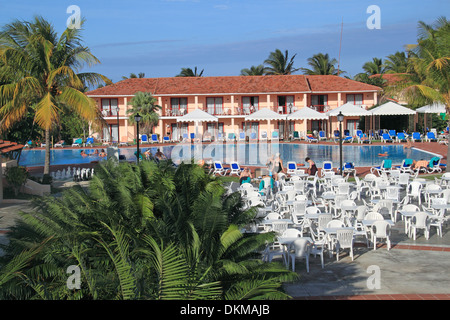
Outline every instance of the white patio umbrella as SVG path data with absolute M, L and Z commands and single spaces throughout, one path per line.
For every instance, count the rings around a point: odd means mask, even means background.
M 329 117 L 326 113 L 321 113 L 315 110 L 305 106 L 305 107 L 302 108 L 291 114 L 287 115 L 287 120 L 327 120 Z
M 356 105 L 350 102 L 348 102 L 336 108 L 331 110 L 326 113 L 329 117 L 333 116 L 337 116 L 341 111 L 343 115 L 345 116 L 343 117 L 350 116 L 371 116 L 370 112 L 364 108 L 358 105 Z M 330 124 L 330 128 L 331 130 L 331 126 Z
M 446 114 L 446 108 L 444 104 L 440 103 L 434 103 L 432 104 L 426 105 L 417 109 L 416 108 L 416 112 L 425 114 L 424 115 L 424 126 L 426 122 L 427 113 L 428 114 L 434 114 L 432 113 L 439 114 Z
M 196 109 L 192 111 L 179 118 L 177 118 L 177 122 L 194 122 L 195 124 L 195 130 L 196 138 L 198 135 L 198 127 L 199 123 L 206 122 L 218 122 L 218 118 L 200 109 Z
M 406 116 L 415 115 L 416 111 L 396 103 L 391 101 L 389 101 L 375 108 L 370 110 L 373 116 L 390 115 L 408 115 Z
M 245 117 L 245 121 L 262 121 L 266 120 L 268 124 L 269 127 L 270 125 L 270 121 L 273 120 L 286 120 L 287 116 L 283 114 L 280 114 L 271 110 L 267 108 L 263 108 Z

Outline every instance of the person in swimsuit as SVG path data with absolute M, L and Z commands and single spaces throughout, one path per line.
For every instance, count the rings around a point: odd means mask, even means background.
M 308 157 L 306 159 L 305 157 L 305 162 L 309 164 L 309 168 L 307 170 L 308 174 L 314 176 L 318 170 L 316 165 L 315 162 Z
M 273 178 L 276 182 L 278 179 L 278 173 L 283 172 L 284 170 L 283 162 L 281 158 L 280 157 L 280 153 L 276 153 L 275 157 L 273 159 L 272 164 L 272 168 Z

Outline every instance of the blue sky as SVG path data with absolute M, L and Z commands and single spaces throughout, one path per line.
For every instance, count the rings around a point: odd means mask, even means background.
M 71 4 L 80 7 L 82 17 L 86 19 L 82 33 L 84 42 L 102 63 L 87 70 L 104 74 L 115 82 L 132 73 L 144 72 L 147 77 L 174 77 L 185 67 L 204 69 L 204 76 L 226 76 L 239 75 L 241 69 L 260 64 L 276 49 L 289 51 L 290 56 L 297 54 L 294 67 L 307 67 L 307 59 L 320 51 L 338 59 L 341 25 L 343 20 L 343 31 L 340 67 L 351 77 L 362 71 L 362 65 L 374 57 L 384 58 L 388 55 L 404 49 L 404 45 L 416 42 L 418 20 L 432 24 L 438 17 L 450 12 L 450 1 L 446 0 L 278 0 L 188 0 L 73 1 L 24 0 L 15 2 L 0 0 L 0 26 L 17 19 L 28 20 L 38 14 L 51 22 L 60 34 L 66 27 L 66 22 L 70 15 L 66 10 Z M 381 29 L 368 29 L 366 23 L 371 14 L 366 12 L 369 5 L 377 5 L 380 9 Z

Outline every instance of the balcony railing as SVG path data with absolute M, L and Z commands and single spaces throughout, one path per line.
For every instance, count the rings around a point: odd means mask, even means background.
M 107 110 L 102 110 L 101 112 L 103 117 L 117 117 L 117 111 Z M 119 115 L 120 117 L 120 114 Z

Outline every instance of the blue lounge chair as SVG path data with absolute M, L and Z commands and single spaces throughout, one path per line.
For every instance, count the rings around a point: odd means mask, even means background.
M 333 165 L 331 161 L 324 161 L 322 167 L 322 171 L 321 173 L 323 177 L 325 173 L 326 172 L 333 172 Z
M 93 145 L 94 143 L 94 138 L 92 137 L 90 137 L 86 139 L 86 146 Z
M 319 131 L 319 141 L 322 140 L 326 140 L 326 136 L 324 131 Z
M 385 133 L 383 133 L 381 139 L 382 142 L 384 143 L 389 142 L 393 142 L 393 141 L 389 134 Z
M 245 141 L 246 136 L 245 133 L 246 132 L 240 132 L 239 135 L 239 141 Z
M 343 167 L 342 169 L 344 174 L 352 174 L 353 172 L 354 176 L 356 174 L 356 170 L 353 163 L 351 162 L 346 162 Z
M 142 134 L 141 137 L 141 143 L 146 143 L 150 142 L 148 140 L 148 136 L 146 134 Z
M 412 140 L 413 142 L 418 141 L 422 142 L 423 141 L 420 133 L 418 132 L 413 132 L 412 136 Z
M 73 139 L 72 147 L 80 147 L 82 143 L 82 138 L 75 138 L 77 139 Z
M 255 132 L 251 132 L 250 136 L 250 140 L 257 140 L 257 136 Z
M 407 140 L 407 138 L 404 132 L 398 132 L 396 137 L 396 141 L 400 143 L 401 142 L 406 142 Z
M 436 139 L 434 132 L 427 132 L 426 139 L 426 141 L 430 142 L 433 141 L 437 141 L 437 137 Z
M 219 132 L 217 136 L 217 141 L 219 141 L 223 142 L 224 140 L 224 138 L 223 133 Z
M 296 162 L 292 161 L 288 161 L 287 164 L 287 169 L 286 174 L 290 175 L 294 175 L 298 173 L 298 168 Z
M 391 139 L 395 139 L 397 135 L 396 134 L 396 130 L 389 130 L 389 131 L 388 133 L 391 138 Z
M 231 169 L 229 174 L 230 176 L 234 174 L 237 174 L 235 175 L 239 176 L 243 170 L 240 166 L 238 162 L 232 161 L 230 164 Z
M 185 141 L 189 140 L 189 135 L 187 133 L 183 133 L 182 136 L 182 140 Z
M 190 133 L 190 139 L 193 140 L 195 139 L 195 133 Z
M 409 158 L 405 158 L 407 159 L 403 159 L 402 164 L 399 166 L 396 167 L 401 171 L 399 172 L 406 173 L 414 173 L 414 172 L 411 167 L 413 163 L 413 160 Z
M 438 173 L 442 172 L 442 169 L 440 163 L 441 158 L 439 157 L 432 157 L 430 160 L 428 167 L 428 169 L 427 167 L 429 173 L 433 173 L 437 172 Z
M 343 143 L 352 143 L 353 141 L 353 137 L 349 135 L 346 135 L 343 139 Z
M 170 137 L 168 136 L 164 136 L 163 139 L 163 143 L 169 143 L 170 141 Z
M 152 134 L 151 137 L 151 142 L 154 143 L 159 143 L 158 137 L 157 134 Z
M 309 135 L 308 136 L 307 134 L 306 139 L 309 143 L 314 142 L 316 142 L 317 144 L 318 141 L 319 140 L 314 137 Z
M 293 140 L 300 140 L 300 136 L 298 131 L 294 131 L 293 134 Z
M 273 140 L 279 139 L 279 135 L 278 131 L 273 131 L 272 134 L 271 139 L 275 139 Z
M 223 176 L 229 171 L 229 168 L 224 168 L 221 162 L 222 161 L 214 161 L 214 169 L 213 174 L 219 174 Z
M 392 168 L 392 160 L 388 159 L 384 159 L 386 160 L 383 160 L 380 166 L 375 166 L 370 169 L 370 172 L 373 173 L 378 173 L 378 175 L 381 175 L 382 172 L 389 172 Z

